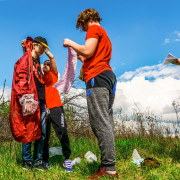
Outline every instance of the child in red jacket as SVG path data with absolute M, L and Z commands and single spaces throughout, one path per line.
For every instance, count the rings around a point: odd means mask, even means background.
M 12 87 L 11 104 L 9 117 L 12 131 L 13 135 L 17 141 L 22 143 L 22 150 L 23 168 L 24 170 L 31 169 L 33 165 L 33 160 L 31 156 L 31 145 L 33 141 L 35 141 L 34 150 L 34 166 L 40 170 L 44 170 L 44 165 L 42 157 L 43 153 L 44 140 L 46 135 L 45 112 L 45 89 L 42 72 L 41 73 L 40 59 L 39 57 L 43 54 L 46 48 L 49 48 L 46 39 L 39 36 L 33 39 L 28 37 L 26 41 L 26 47 L 24 47 L 24 52 L 28 50 L 15 64 Z M 34 101 L 37 105 L 37 109 L 34 109 Z
M 69 158 L 71 153 L 68 135 L 67 134 L 67 128 L 65 119 L 64 114 L 63 105 L 60 98 L 58 90 L 53 87 L 53 86 L 58 80 L 58 73 L 56 63 L 53 54 L 47 50 L 46 48 L 45 53 L 49 58 L 51 60 L 46 60 L 43 65 L 43 70 L 44 74 L 43 76 L 45 87 L 45 95 L 46 105 L 50 112 L 47 116 L 46 133 L 46 137 L 44 141 L 43 158 L 43 160 L 47 169 L 51 167 L 48 158 L 49 160 L 49 146 L 48 142 L 50 138 L 51 122 L 55 131 L 57 136 L 61 142 L 63 155 L 65 158 L 63 165 L 64 166 L 66 171 L 71 172 L 72 172 L 72 167 L 71 162 L 72 162 Z M 24 39 L 21 44 L 23 48 L 24 47 Z M 24 54 L 26 50 L 23 49 Z

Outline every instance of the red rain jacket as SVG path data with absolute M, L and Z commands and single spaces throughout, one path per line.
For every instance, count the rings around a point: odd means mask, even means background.
M 34 98 L 37 102 L 38 100 L 38 96 L 36 86 L 34 81 L 33 68 L 33 62 L 31 53 L 32 45 L 32 38 L 28 37 L 25 44 L 26 46 L 27 51 L 25 55 L 23 56 L 15 63 L 14 70 L 12 85 L 11 100 L 9 117 L 12 134 L 16 141 L 20 142 L 21 143 L 26 143 L 30 142 L 35 141 L 41 138 L 41 124 L 40 113 L 40 109 L 39 104 L 37 108 L 37 109 L 33 115 L 23 116 L 22 113 L 22 107 L 20 103 L 19 104 L 19 99 L 25 94 L 34 94 Z

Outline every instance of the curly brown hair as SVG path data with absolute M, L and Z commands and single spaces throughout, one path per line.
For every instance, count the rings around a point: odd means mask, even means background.
M 87 9 L 83 11 L 79 14 L 77 19 L 76 28 L 79 29 L 79 27 L 81 31 L 85 31 L 83 29 L 83 24 L 89 20 L 90 18 L 91 17 L 94 22 L 96 22 L 101 23 L 99 22 L 103 19 L 101 19 L 99 13 L 95 10 L 91 8 Z

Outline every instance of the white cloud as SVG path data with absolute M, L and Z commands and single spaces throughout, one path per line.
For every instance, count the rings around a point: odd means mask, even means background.
M 150 112 L 151 112 L 155 115 L 162 118 L 164 120 L 176 120 L 176 115 L 171 102 L 175 101 L 180 102 L 180 66 L 164 66 L 160 64 L 152 66 L 147 66 L 139 68 L 134 71 L 126 72 L 118 78 L 119 80 L 117 84 L 116 98 L 114 104 L 114 109 L 121 108 L 123 109 L 122 113 L 130 116 L 132 112 L 132 108 L 136 108 L 135 102 L 140 109 L 143 113 L 148 107 Z M 79 89 L 74 89 L 72 88 L 70 92 L 67 96 L 68 98 L 75 94 L 81 93 L 85 90 Z M 81 105 L 86 106 L 85 91 L 84 95 L 81 99 L 80 96 L 75 102 Z M 5 99 L 10 99 L 11 89 L 6 87 L 4 95 Z M 2 87 L 0 87 L 0 96 L 2 93 Z M 62 99 L 63 101 L 63 96 Z
M 149 108 L 149 112 L 160 118 L 162 117 L 163 120 L 176 120 L 176 115 L 171 102 L 175 101 L 180 102 L 180 71 L 179 66 L 162 66 L 160 63 L 159 65 L 149 66 L 142 67 L 130 72 L 126 72 L 121 76 L 120 76 L 117 84 L 115 101 L 114 104 L 114 109 L 122 108 L 122 114 L 126 114 L 130 117 L 133 108 L 137 108 L 135 104 L 136 103 L 142 113 Z M 76 102 L 86 106 L 86 100 L 83 96 L 83 99 L 80 99 Z M 71 88 L 71 92 L 77 92 L 72 89 Z
M 126 72 L 118 78 L 119 81 L 123 81 L 132 80 L 132 78 L 137 77 L 146 77 L 148 79 L 154 79 L 168 77 L 176 78 L 180 78 L 180 67 L 178 66 L 172 66 L 174 65 L 166 66 L 161 64 L 157 64 L 159 65 L 149 66 L 141 67 L 133 71 Z
M 180 38 L 180 32 L 178 31 L 173 32 Z
M 122 66 L 126 64 L 124 63 L 121 64 Z
M 163 45 L 169 43 L 170 43 L 170 39 L 165 39 Z
M 160 65 L 142 67 L 130 72 L 126 72 L 119 77 L 119 81 L 117 84 L 117 89 L 115 101 L 114 106 L 115 109 L 120 107 L 123 109 L 123 113 L 128 113 L 132 112 L 132 108 L 136 108 L 135 102 L 138 106 L 142 113 L 146 108 L 150 108 L 150 112 L 157 116 L 161 117 L 162 115 L 163 120 L 176 120 L 176 115 L 171 102 L 175 101 L 180 102 L 180 70 L 178 66 L 171 67 L 169 66 L 164 66 Z
M 11 98 L 11 88 L 7 87 L 6 86 L 4 92 L 3 96 L 5 100 L 10 100 Z M 0 97 L 1 97 L 3 92 L 3 88 L 1 85 L 0 87 Z M 2 100 L 3 99 L 1 99 L 1 100 Z
M 168 43 L 179 42 L 180 40 L 180 32 L 179 31 L 175 31 L 173 32 L 172 32 L 170 36 L 171 36 L 171 40 L 168 38 L 167 38 L 163 41 L 165 42 L 161 44 L 163 45 L 168 44 Z M 178 38 L 177 39 L 177 37 L 178 37 Z

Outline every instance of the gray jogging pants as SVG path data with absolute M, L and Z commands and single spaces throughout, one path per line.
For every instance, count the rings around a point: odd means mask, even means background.
M 116 170 L 115 165 L 116 160 L 115 159 L 115 146 L 114 129 L 113 112 L 112 108 L 115 96 L 112 94 L 110 92 L 107 88 L 103 87 L 94 87 L 96 88 L 91 88 L 86 91 L 89 117 L 90 124 L 93 131 L 98 140 L 98 144 L 101 151 L 101 166 L 105 168 L 106 171 L 114 171 Z

